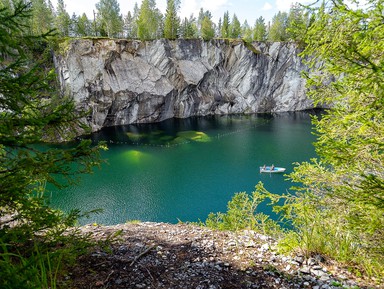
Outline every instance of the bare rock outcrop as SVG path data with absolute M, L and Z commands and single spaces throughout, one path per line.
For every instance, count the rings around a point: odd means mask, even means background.
M 199 115 L 295 111 L 313 108 L 313 104 L 305 95 L 305 81 L 300 74 L 306 67 L 298 55 L 299 49 L 294 43 L 265 43 L 257 42 L 247 45 L 242 41 L 212 40 L 208 42 L 201 40 L 178 40 L 172 41 L 163 39 L 147 42 L 132 40 L 88 39 L 79 39 L 70 41 L 65 53 L 55 55 L 55 63 L 63 91 L 74 98 L 79 108 L 90 111 L 88 122 L 94 131 L 106 126 L 120 125 L 133 123 L 156 122 L 173 117 L 182 118 Z

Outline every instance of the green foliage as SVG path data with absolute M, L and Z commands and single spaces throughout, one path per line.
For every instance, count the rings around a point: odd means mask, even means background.
M 229 11 L 224 12 L 223 23 L 220 17 L 219 24 L 213 23 L 211 11 L 200 9 L 197 19 L 193 14 L 188 18 L 184 19 L 182 24 L 177 14 L 180 4 L 180 0 L 167 0 L 167 9 L 164 16 L 156 6 L 156 0 L 145 0 L 141 2 L 141 8 L 136 2 L 133 10 L 124 15 L 120 14 L 119 0 L 101 0 L 96 4 L 93 16 L 89 19 L 85 13 L 69 15 L 65 8 L 65 1 L 58 0 L 55 12 L 51 0 L 32 0 L 22 2 L 31 4 L 31 16 L 25 24 L 29 33 L 41 34 L 56 29 L 57 34 L 61 37 L 126 37 L 132 39 L 150 40 L 162 38 L 172 39 L 181 38 L 188 39 L 201 37 L 211 39 L 211 31 L 203 36 L 202 26 L 204 18 L 208 17 L 215 32 L 213 37 L 230 38 L 242 38 L 248 41 L 256 40 L 264 42 L 267 38 L 267 30 L 263 17 L 258 17 L 257 24 L 252 30 L 245 22 L 242 27 L 235 14 L 230 21 Z M 290 14 L 279 12 L 275 17 L 271 27 L 270 36 L 267 40 L 274 41 L 301 40 L 302 28 L 309 23 L 306 14 L 296 14 L 305 10 L 296 5 L 291 8 Z M 18 0 L 1 0 L 0 8 L 6 8 L 13 9 Z M 285 16 L 284 25 L 281 25 L 281 15 Z
M 210 228 L 222 230 L 230 230 L 235 231 L 247 229 L 274 236 L 280 234 L 281 230 L 278 224 L 263 213 L 257 211 L 259 205 L 269 199 L 270 199 L 271 203 L 275 203 L 276 198 L 265 190 L 261 183 L 256 186 L 256 190 L 250 195 L 244 192 L 235 194 L 231 201 L 228 202 L 226 213 L 210 213 L 204 224 Z
M 123 28 L 125 37 L 130 38 L 135 38 L 133 31 L 136 30 L 138 29 L 134 27 L 134 20 L 132 16 L 130 11 L 128 11 L 128 13 L 124 19 L 124 23 Z
M 290 40 L 295 41 L 299 43 L 302 43 L 303 41 L 302 37 L 304 36 L 307 30 L 310 25 L 310 16 L 311 14 L 307 11 L 304 10 L 306 9 L 298 4 L 294 4 L 291 8 L 288 15 L 286 32 L 287 34 L 287 38 Z
M 1 288 L 56 288 L 56 279 L 58 270 L 60 266 L 60 259 L 58 262 L 51 260 L 51 254 L 41 254 L 41 253 L 37 245 L 34 246 L 34 250 L 31 252 L 30 256 L 26 257 L 25 254 L 8 252 L 8 244 L 2 244 L 0 251 L 1 251 L 0 262 L 0 269 L 2 273 L 2 278 L 0 282 Z M 52 263 L 56 263 L 56 268 L 52 268 Z M 61 259 L 62 254 L 59 258 Z
M 346 262 L 356 264 L 368 275 L 384 276 L 383 267 L 384 245 L 383 241 L 384 231 L 384 113 L 384 85 L 384 63 L 382 53 L 384 46 L 384 29 L 382 29 L 382 17 L 383 5 L 382 1 L 373 1 L 363 10 L 350 8 L 341 1 L 334 1 L 331 6 L 320 6 L 304 39 L 306 44 L 303 54 L 312 70 L 308 76 L 308 86 L 314 88 L 309 93 L 316 103 L 327 103 L 332 107 L 320 118 L 315 118 L 313 122 L 316 128 L 318 139 L 315 145 L 319 160 L 315 159 L 298 165 L 290 176 L 292 181 L 301 183 L 302 187 L 296 188 L 297 197 L 288 202 L 284 210 L 297 229 L 295 238 L 297 243 L 307 252 L 316 251 Z
M 205 16 L 202 22 L 201 27 L 201 35 L 202 37 L 205 41 L 210 40 L 215 36 L 215 31 L 213 25 L 213 23 L 208 16 Z
M 143 0 L 141 6 L 137 22 L 137 36 L 142 40 L 147 40 L 156 39 L 160 35 L 162 35 L 162 15 L 156 7 L 156 2 L 153 0 Z
M 245 19 L 245 21 L 241 28 L 242 30 L 241 35 L 245 42 L 252 42 L 253 38 L 253 31 L 250 26 L 249 26 L 247 21 Z
M 61 280 L 68 267 L 72 266 L 76 262 L 76 258 L 81 254 L 85 253 L 92 244 L 89 240 L 89 235 L 83 236 L 75 231 L 59 238 L 48 240 L 35 240 L 32 242 L 24 243 L 22 247 L 16 247 L 12 244 L 0 243 L 0 270 L 1 274 L 0 287 L 5 289 L 42 288 L 63 288 L 67 287 Z
M 78 36 L 83 37 L 91 35 L 95 29 L 92 28 L 92 24 L 85 13 L 84 13 L 76 19 L 75 23 L 73 22 L 72 21 L 73 31 L 74 35 Z
M 178 16 L 177 17 L 177 12 L 179 8 L 180 4 L 180 0 L 168 0 L 167 3 L 167 8 L 165 17 L 164 28 L 164 37 L 167 39 L 176 39 L 178 35 L 178 32 L 180 24 L 180 20 Z
M 230 22 L 229 13 L 227 10 L 224 14 L 223 21 L 221 29 L 221 37 L 224 38 L 229 38 L 229 28 Z
M 120 10 L 119 3 L 115 0 L 101 0 L 96 4 L 96 8 L 98 13 L 98 28 L 101 33 L 101 36 L 116 37 L 120 35 L 123 29 L 123 22 L 122 18 L 120 14 Z
M 84 142 L 69 149 L 54 149 L 39 145 L 38 142 L 53 140 L 65 140 L 72 137 L 77 130 L 84 127 L 80 121 L 82 115 L 75 112 L 73 100 L 55 94 L 55 76 L 52 70 L 48 69 L 47 63 L 49 46 L 44 38 L 37 36 L 30 36 L 25 26 L 31 14 L 29 6 L 19 1 L 12 10 L 0 9 L 0 160 L 0 272 L 8 275 L 1 278 L 0 288 L 46 288 L 55 286 L 53 279 L 58 265 L 53 265 L 50 253 L 30 250 L 30 244 L 39 239 L 39 251 L 45 242 L 59 240 L 67 227 L 74 224 L 80 215 L 78 211 L 73 211 L 67 214 L 50 208 L 44 196 L 45 185 L 50 182 L 58 187 L 75 182 L 80 173 L 90 172 L 93 167 L 99 164 L 99 147 L 90 147 L 90 143 Z
M 182 22 L 180 29 L 180 34 L 181 38 L 188 39 L 193 39 L 198 37 L 198 31 L 196 23 L 196 19 L 195 19 L 192 14 L 188 20 L 188 18 L 184 18 L 184 19 Z
M 265 41 L 267 38 L 267 29 L 266 27 L 264 18 L 261 16 L 256 20 L 255 25 L 253 31 L 253 40 L 258 41 Z
M 64 0 L 58 0 L 57 5 L 57 10 L 55 20 L 55 25 L 58 31 L 60 36 L 65 37 L 70 35 L 71 18 L 65 9 L 65 7 Z
M 271 25 L 268 32 L 268 41 L 277 42 L 286 41 L 287 39 L 286 29 L 287 29 L 288 14 L 285 12 L 278 12 L 277 14 L 273 16 Z
M 188 39 L 200 37 L 210 39 L 216 36 L 223 38 L 242 38 L 248 41 L 265 41 L 267 37 L 266 28 L 263 17 L 259 18 L 254 29 L 244 23 L 242 28 L 235 14 L 230 22 L 229 11 L 224 12 L 223 22 L 219 21 L 218 26 L 213 22 L 211 12 L 200 9 L 197 19 L 192 14 L 189 18 L 185 18 L 182 24 L 177 14 L 180 4 L 180 0 L 167 0 L 167 9 L 164 16 L 156 6 L 156 0 L 145 0 L 141 2 L 141 8 L 136 2 L 132 12 L 121 15 L 118 0 L 99 0 L 95 7 L 93 17 L 88 18 L 85 13 L 77 15 L 73 13 L 70 17 L 65 7 L 65 1 L 58 0 L 55 12 L 51 0 L 33 0 L 22 2 L 31 4 L 31 17 L 26 21 L 27 31 L 31 34 L 43 34 L 55 29 L 59 37 L 126 37 L 132 39 L 150 40 L 162 38 L 172 39 L 181 38 Z M 282 27 L 278 16 L 288 14 L 279 12 L 275 17 L 275 22 L 271 28 L 272 36 L 268 39 L 272 41 L 286 41 L 290 39 L 299 39 L 301 34 L 301 18 L 293 17 L 293 12 L 302 10 L 292 7 L 289 18 Z M 202 25 L 205 17 L 209 18 L 215 35 L 211 37 L 211 29 L 203 36 Z M 0 8 L 6 8 L 13 9 L 18 0 L 1 0 Z M 205 23 L 205 30 L 208 24 Z M 304 20 L 306 15 L 302 15 Z M 262 23 L 258 21 L 262 19 Z
M 32 6 L 31 12 L 30 25 L 31 33 L 35 35 L 43 34 L 48 32 L 52 30 L 53 28 L 54 12 L 52 9 L 45 0 L 32 0 L 28 2 L 30 2 Z
M 242 28 L 241 30 L 241 25 L 236 15 L 237 14 L 234 14 L 232 20 L 231 24 L 229 26 L 229 37 L 232 38 L 239 38 L 241 36 Z
M 140 10 L 138 5 L 137 2 L 136 2 L 134 6 L 133 13 L 131 14 L 130 10 L 124 19 L 124 22 L 123 29 L 127 38 L 135 39 L 139 36 L 137 36 L 138 30 L 137 24 L 139 16 Z

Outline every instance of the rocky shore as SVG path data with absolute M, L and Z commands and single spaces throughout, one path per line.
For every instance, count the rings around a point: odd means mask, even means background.
M 314 256 L 307 258 L 299 254 L 292 256 L 285 256 L 277 253 L 276 241 L 270 237 L 259 234 L 253 231 L 231 232 L 214 231 L 207 228 L 186 224 L 174 224 L 141 222 L 107 226 L 89 225 L 79 228 L 84 234 L 91 233 L 93 237 L 107 245 L 92 249 L 88 254 L 80 257 L 76 266 L 65 277 L 67 282 L 74 288 L 206 288 L 212 289 L 225 288 L 307 288 L 320 289 L 343 288 L 384 288 L 379 285 L 371 285 L 365 280 L 360 279 L 350 273 L 334 262 L 321 256 Z

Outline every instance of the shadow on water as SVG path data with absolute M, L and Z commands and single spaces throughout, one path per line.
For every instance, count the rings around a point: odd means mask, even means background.
M 265 164 L 285 167 L 288 173 L 292 171 L 294 162 L 305 161 L 316 155 L 312 144 L 315 138 L 311 133 L 310 113 L 305 112 L 272 114 L 195 117 L 184 119 L 170 119 L 159 123 L 149 124 L 138 124 L 106 128 L 89 136 L 93 142 L 106 141 L 109 147 L 108 151 L 102 153 L 108 162 L 93 174 L 84 176 L 79 186 L 69 187 L 60 191 L 52 190 L 52 206 L 67 210 L 78 208 L 86 211 L 98 208 L 104 209 L 103 213 L 81 221 L 83 223 L 97 222 L 103 224 L 114 224 L 136 219 L 144 221 L 169 222 L 205 220 L 210 212 L 225 211 L 227 203 L 235 193 L 244 191 L 251 193 L 259 181 L 263 182 L 268 190 L 275 193 L 284 193 L 291 185 L 282 174 L 259 174 L 259 166 Z

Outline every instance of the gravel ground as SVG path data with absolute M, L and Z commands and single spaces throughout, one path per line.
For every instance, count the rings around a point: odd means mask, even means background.
M 86 255 L 80 257 L 76 266 L 69 271 L 65 278 L 67 284 L 71 284 L 71 288 L 194 288 L 198 289 L 241 288 L 311 288 L 315 289 L 344 288 L 384 288 L 380 285 L 370 285 L 363 280 L 357 278 L 333 262 L 320 256 L 314 256 L 308 259 L 301 255 L 289 256 L 278 255 L 275 249 L 276 243 L 271 237 L 258 234 L 252 231 L 243 231 L 239 233 L 215 231 L 202 227 L 185 224 L 179 224 L 153 223 L 144 222 L 123 224 L 114 226 L 98 226 L 88 225 L 80 228 L 85 233 L 92 233 L 96 240 L 112 240 L 104 243 L 109 245 L 95 248 Z

